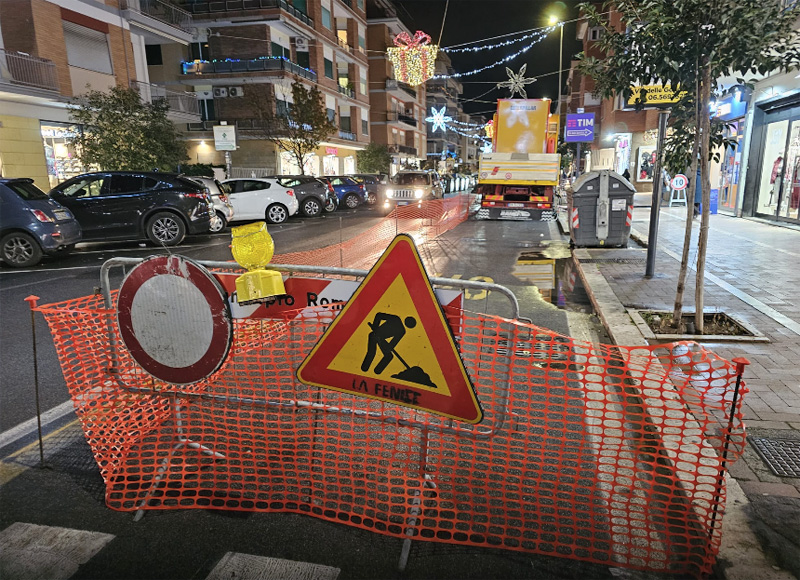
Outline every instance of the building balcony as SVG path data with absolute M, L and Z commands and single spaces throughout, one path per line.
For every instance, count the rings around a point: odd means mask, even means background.
M 340 83 L 338 86 L 338 91 L 342 94 L 351 98 L 355 99 L 355 91 L 347 86 L 342 86 Z
M 356 135 L 353 133 L 349 131 L 339 130 L 338 133 L 338 137 L 341 139 L 351 141 L 356 141 Z
M 120 8 L 125 11 L 125 16 L 132 24 L 141 26 L 148 35 L 163 36 L 188 43 L 192 40 L 191 32 L 193 25 L 193 18 L 191 13 L 170 3 L 160 0 L 120 0 Z
M 300 66 L 282 57 L 264 57 L 255 59 L 230 59 L 210 61 L 194 61 L 182 63 L 182 75 L 228 75 L 259 72 L 286 71 L 313 81 L 317 81 L 317 74 L 313 71 Z
M 185 5 L 194 15 L 207 15 L 214 16 L 220 13 L 258 10 L 279 9 L 288 13 L 308 26 L 313 28 L 313 21 L 307 14 L 288 3 L 287 0 L 203 0 L 194 2 L 189 2 Z
M 168 117 L 174 121 L 186 121 L 195 122 L 200 120 L 200 112 L 198 100 L 194 94 L 186 92 L 173 91 L 169 90 L 162 86 L 135 81 L 131 81 L 131 87 L 139 93 L 143 101 L 148 102 L 162 101 L 166 102 L 169 108 L 168 113 Z
M 17 92 L 27 92 L 20 89 L 25 88 L 58 93 L 59 87 L 55 63 L 49 60 L 31 56 L 25 53 L 0 49 L 0 87 L 11 85 L 18 88 Z
M 410 96 L 415 100 L 417 97 L 417 91 L 409 85 L 396 80 L 397 79 L 387 79 L 385 86 L 386 90 L 394 93 L 401 98 L 406 98 L 406 96 Z
M 337 38 L 338 44 L 338 46 L 347 52 L 352 54 L 353 52 L 353 47 L 349 45 L 346 41 L 341 38 Z
M 393 144 L 388 147 L 390 153 L 397 154 L 403 154 L 413 156 L 417 156 L 417 149 L 414 147 L 403 145 Z

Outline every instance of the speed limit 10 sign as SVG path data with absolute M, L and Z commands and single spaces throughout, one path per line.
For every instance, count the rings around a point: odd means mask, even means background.
M 686 189 L 688 182 L 688 178 L 682 174 L 678 174 L 673 177 L 670 184 L 672 189 L 679 191 Z

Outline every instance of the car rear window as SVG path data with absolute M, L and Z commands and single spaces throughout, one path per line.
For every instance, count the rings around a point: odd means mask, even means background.
M 48 195 L 33 184 L 25 181 L 20 181 L 16 182 L 10 182 L 6 183 L 6 186 L 13 191 L 20 197 L 25 200 L 41 200 L 48 199 Z

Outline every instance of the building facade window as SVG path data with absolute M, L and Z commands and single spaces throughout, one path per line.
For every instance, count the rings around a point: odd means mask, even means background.
M 67 21 L 63 21 L 63 27 L 68 63 L 71 66 L 105 74 L 113 74 L 113 70 L 107 35 L 108 34 Z
M 335 110 L 327 107 L 326 111 L 327 113 L 327 117 L 330 122 L 335 123 Z
M 283 57 L 290 60 L 291 54 L 290 49 L 286 48 L 281 45 L 277 43 L 272 42 L 271 45 L 272 52 L 272 56 L 277 57 Z
M 325 60 L 324 58 L 324 73 L 326 77 L 332 79 L 334 78 L 333 69 L 333 62 L 330 60 L 326 58 Z
M 363 11 L 365 8 L 365 4 L 364 0 L 357 0 L 357 5 L 358 9 Z
M 329 29 L 332 29 L 331 12 L 325 6 L 321 7 L 322 15 L 322 25 Z
M 310 69 L 310 59 L 309 52 L 299 52 L 299 50 L 296 54 L 297 64 L 307 69 Z
M 366 136 L 367 135 L 369 135 L 369 121 L 365 120 L 362 119 L 361 123 L 362 127 L 362 134 Z
M 208 60 L 210 55 L 209 46 L 207 42 L 197 42 L 190 44 L 190 54 L 192 60 Z
M 161 45 L 145 45 L 145 49 L 146 61 L 148 66 L 154 66 L 163 65 L 163 58 L 161 49 Z

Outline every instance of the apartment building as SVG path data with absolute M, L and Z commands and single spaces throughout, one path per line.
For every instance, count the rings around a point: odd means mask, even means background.
M 446 116 L 458 121 L 463 115 L 463 111 L 458 99 L 463 92 L 463 87 L 461 83 L 451 76 L 455 73 L 450 58 L 446 53 L 440 52 L 437 57 L 434 78 L 426 82 L 426 107 L 427 113 L 426 117 L 432 115 L 434 109 L 440 112 L 443 108 Z M 442 173 L 452 172 L 463 158 L 462 145 L 462 136 L 450 129 L 428 124 L 427 131 L 427 154 L 428 160 L 436 163 L 435 167 Z M 442 75 L 444 78 L 435 78 Z
M 273 103 L 278 113 L 292 106 L 291 84 L 297 79 L 308 88 L 315 86 L 321 91 L 329 118 L 337 125 L 337 131 L 321 144 L 305 163 L 305 174 L 330 175 L 356 172 L 356 151 L 364 148 L 369 141 L 369 106 L 366 43 L 367 29 L 365 0 L 196 0 L 185 0 L 182 6 L 192 14 L 197 35 L 185 54 L 162 54 L 161 64 L 151 63 L 150 73 L 166 82 L 179 82 L 198 95 L 202 121 L 188 125 L 188 149 L 191 162 L 222 163 L 224 158 L 213 147 L 213 125 L 224 122 L 236 128 L 238 148 L 231 153 L 233 168 L 246 174 L 295 173 L 300 170 L 293 158 L 266 138 L 253 107 L 254 102 Z
M 396 80 L 391 64 L 386 55 L 387 48 L 394 46 L 393 38 L 403 32 L 413 34 L 398 17 L 395 7 L 389 0 L 368 0 L 367 39 L 369 66 L 370 121 L 373 142 L 387 145 L 392 155 L 392 174 L 403 168 L 421 168 L 425 162 L 427 149 L 425 121 L 426 91 L 424 84 L 414 87 Z
M 164 87 L 150 85 L 144 51 L 147 44 L 188 44 L 191 38 L 191 15 L 159 0 L 3 0 L 0 4 L 0 174 L 6 177 L 30 177 L 44 190 L 87 169 L 79 162 L 68 139 L 83 128 L 70 124 L 68 104 L 90 89 L 103 90 L 113 86 L 136 87 L 145 99 L 166 98 L 170 104 L 170 117 L 175 121 L 199 121 L 196 99 L 184 93 L 173 93 Z
M 583 172 L 592 169 L 611 169 L 621 174 L 628 168 L 631 175 L 631 183 L 641 192 L 652 192 L 654 174 L 653 163 L 655 159 L 658 110 L 626 110 L 621 95 L 611 99 L 599 99 L 592 94 L 595 88 L 593 79 L 580 73 L 577 68 L 577 61 L 573 61 L 566 83 L 567 87 L 566 113 L 582 112 L 595 114 L 594 143 L 584 144 L 587 155 L 581 166 Z M 597 46 L 603 28 L 590 26 L 585 18 L 577 24 L 577 39 L 582 42 L 583 52 L 588 56 L 603 58 L 604 54 Z M 612 26 L 622 26 L 617 12 L 610 15 Z

